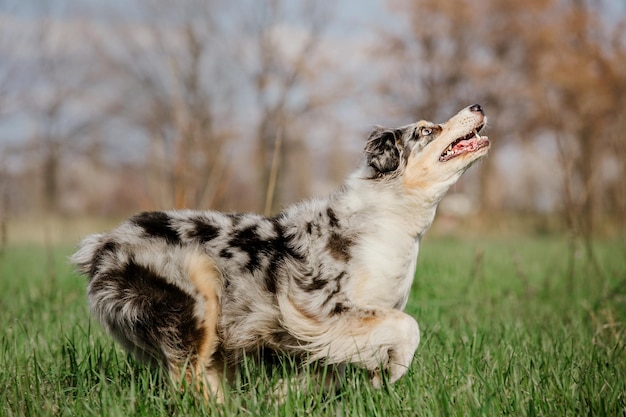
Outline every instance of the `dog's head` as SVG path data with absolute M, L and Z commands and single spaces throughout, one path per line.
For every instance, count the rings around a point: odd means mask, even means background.
M 445 123 L 438 124 L 427 121 L 422 121 L 395 129 L 378 128 L 372 132 L 367 142 L 365 149 L 368 178 L 377 181 L 394 180 L 400 182 L 405 188 L 413 190 L 447 190 L 469 166 L 487 153 L 490 146 L 488 138 L 478 134 L 487 122 L 482 108 L 478 105 L 472 105 L 462 110 Z

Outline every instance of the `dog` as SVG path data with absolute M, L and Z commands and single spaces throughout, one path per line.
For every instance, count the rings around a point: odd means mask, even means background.
M 420 341 L 420 329 L 415 319 L 404 312 L 415 272 L 420 240 L 435 218 L 436 207 L 447 191 L 471 165 L 489 152 L 490 141 L 479 133 L 487 121 L 480 104 L 467 107 L 443 124 L 421 121 L 395 129 L 375 128 L 366 142 L 363 161 L 340 189 L 325 199 L 315 199 L 290 206 L 274 217 L 247 214 L 189 210 L 146 212 L 134 216 L 110 232 L 86 236 L 71 259 L 79 272 L 89 278 L 87 292 L 91 311 L 109 334 L 140 361 L 163 366 L 175 381 L 195 383 L 204 396 L 222 400 L 224 382 L 244 356 L 264 349 L 308 363 L 319 363 L 340 368 L 349 362 L 368 370 L 374 388 L 386 381 L 393 383 L 407 372 Z

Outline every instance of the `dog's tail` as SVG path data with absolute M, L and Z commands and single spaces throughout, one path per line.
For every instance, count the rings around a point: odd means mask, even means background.
M 70 258 L 70 262 L 74 264 L 79 273 L 91 277 L 93 276 L 97 268 L 98 259 L 100 258 L 100 254 L 102 250 L 106 250 L 105 246 L 107 245 L 106 239 L 104 234 L 92 234 L 83 239 L 79 244 L 77 250 Z

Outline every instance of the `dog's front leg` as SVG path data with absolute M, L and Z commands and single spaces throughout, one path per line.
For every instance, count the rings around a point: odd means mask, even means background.
M 334 309 L 329 317 L 320 317 L 307 312 L 306 307 L 296 303 L 289 297 L 280 297 L 279 302 L 282 313 L 282 326 L 295 338 L 303 342 L 301 346 L 311 362 L 320 360 L 328 364 L 353 363 L 369 370 L 372 375 L 372 384 L 378 388 L 382 382 L 381 372 L 387 373 L 388 381 L 392 383 L 396 381 L 407 372 L 420 341 L 419 327 L 415 319 L 399 310 L 383 307 L 349 305 L 345 303 L 341 305 L 341 309 Z
M 323 338 L 326 339 L 326 346 L 320 346 L 317 354 L 318 358 L 325 356 L 328 363 L 350 362 L 370 370 L 372 384 L 377 388 L 381 386 L 383 378 L 382 373 L 386 373 L 388 382 L 393 383 L 407 372 L 420 341 L 420 334 L 419 327 L 414 318 L 398 310 L 386 308 L 361 308 L 355 307 L 343 312 L 327 330 Z
M 370 373 L 372 385 L 378 389 L 382 384 L 382 372 L 386 372 L 389 383 L 394 383 L 407 372 L 420 341 L 420 332 L 417 322 L 410 316 L 404 313 L 396 312 L 400 313 L 398 318 L 391 318 L 388 325 L 377 330 L 377 336 L 384 340 L 387 336 L 391 342 L 391 347 L 381 346 L 382 349 L 386 349 L 386 355 L 381 362 L 382 369 L 378 368 Z M 391 333 L 388 337 L 386 333 Z
M 356 360 L 357 364 L 362 362 L 370 372 L 372 385 L 377 388 L 382 384 L 382 372 L 386 372 L 389 383 L 394 383 L 407 372 L 420 341 L 420 332 L 418 324 L 414 318 L 398 310 L 392 309 L 375 310 L 377 317 L 362 319 L 364 334 L 354 334 Z

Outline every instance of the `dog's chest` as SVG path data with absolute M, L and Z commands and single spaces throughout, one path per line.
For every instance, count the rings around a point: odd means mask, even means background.
M 366 242 L 362 249 L 362 261 L 354 265 L 350 288 L 351 297 L 355 303 L 362 305 L 374 305 L 402 309 L 406 306 L 414 276 L 419 248 L 419 241 L 408 237 L 401 239 L 391 237 Z

